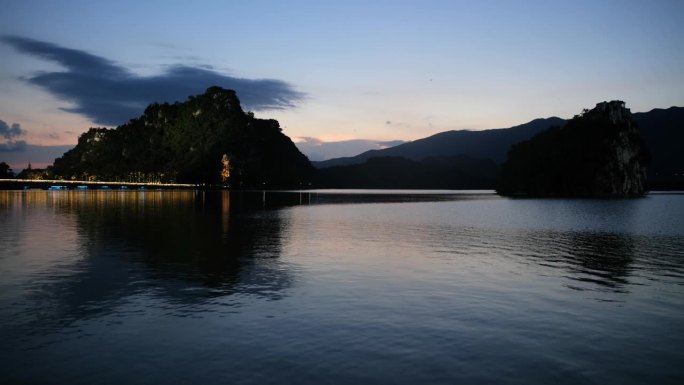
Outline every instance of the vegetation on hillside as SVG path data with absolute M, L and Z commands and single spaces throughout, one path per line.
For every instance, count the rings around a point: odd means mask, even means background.
M 177 182 L 207 184 L 228 184 L 234 187 L 296 187 L 308 183 L 313 170 L 308 160 L 282 132 L 277 121 L 258 119 L 242 110 L 234 91 L 211 86 L 204 94 L 188 98 L 187 102 L 170 104 L 153 104 L 147 107 L 143 115 L 114 129 L 92 128 L 80 136 L 77 146 L 56 160 L 51 171 L 55 178 L 87 180 Z

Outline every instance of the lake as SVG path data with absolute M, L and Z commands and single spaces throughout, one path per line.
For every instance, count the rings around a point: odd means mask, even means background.
M 113 191 L 0 191 L 0 382 L 27 384 L 445 384 L 684 384 L 684 194 L 653 194 L 634 200 L 507 199 L 486 191 L 342 191 L 267 192 Z

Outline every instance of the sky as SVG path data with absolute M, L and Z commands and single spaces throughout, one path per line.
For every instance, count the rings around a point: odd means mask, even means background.
M 415 140 L 448 130 L 502 128 L 549 116 L 568 118 L 601 101 L 620 99 L 635 113 L 684 104 L 684 1 L 599 1 L 457 1 L 286 1 L 68 1 L 2 0 L 0 12 L 0 156 L 19 153 L 31 145 L 55 146 L 75 144 L 79 135 L 94 126 L 114 127 L 140 115 L 148 103 L 181 101 L 215 84 L 236 90 L 245 110 L 254 111 L 257 117 L 278 119 L 285 134 L 297 142 L 312 144 L 350 140 L 367 141 Z

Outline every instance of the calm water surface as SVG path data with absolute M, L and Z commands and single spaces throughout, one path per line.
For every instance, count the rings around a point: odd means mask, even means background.
M 170 384 L 206 383 L 255 384 L 281 383 L 314 384 L 450 384 L 457 383 L 500 384 L 684 384 L 684 195 L 655 194 L 637 200 L 520 200 L 499 198 L 487 192 L 410 192 L 334 191 L 274 193 L 244 193 L 173 191 L 0 191 L 0 382 L 28 384 Z

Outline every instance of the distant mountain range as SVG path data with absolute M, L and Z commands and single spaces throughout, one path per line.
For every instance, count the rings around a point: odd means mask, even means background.
M 552 126 L 565 124 L 565 120 L 557 117 L 542 119 L 536 119 L 528 123 L 505 129 L 493 129 L 478 131 L 463 130 L 442 132 L 429 137 L 413 141 L 385 149 L 367 151 L 352 157 L 337 158 L 319 162 L 312 162 L 316 168 L 323 168 L 364 163 L 368 159 L 378 157 L 400 157 L 412 160 L 422 160 L 429 157 L 444 156 L 466 156 L 484 159 L 491 159 L 499 163 L 503 162 L 511 145 L 527 139 Z
M 322 172 L 325 180 L 331 180 L 326 175 L 334 174 L 339 175 L 344 174 L 344 166 L 356 166 L 348 171 L 358 174 L 364 171 L 358 166 L 365 164 L 369 159 L 376 158 L 390 157 L 394 159 L 401 158 L 417 162 L 425 162 L 436 157 L 454 158 L 458 156 L 460 164 L 465 164 L 464 159 L 469 158 L 473 160 L 492 161 L 499 165 L 505 161 L 511 145 L 527 140 L 550 127 L 565 125 L 566 119 L 552 117 L 533 120 L 527 123 L 508 128 L 477 131 L 463 130 L 442 132 L 432 136 L 385 149 L 367 151 L 355 156 L 338 158 L 311 163 Z M 651 155 L 652 160 L 648 170 L 648 179 L 652 186 L 659 187 L 684 180 L 684 152 L 681 147 L 684 142 L 684 107 L 673 107 L 666 109 L 656 109 L 646 112 L 632 114 L 633 119 L 638 125 L 645 144 Z M 481 176 L 488 181 L 485 185 L 493 184 L 493 173 Z M 378 163 L 373 163 L 373 169 L 379 172 Z M 338 183 L 335 187 L 346 187 Z M 326 171 L 329 167 L 335 169 Z
M 647 176 L 652 188 L 666 187 L 675 185 L 680 188 L 684 187 L 684 107 L 673 107 L 666 109 L 655 109 L 646 113 L 633 113 L 633 118 L 639 126 L 642 138 L 651 155 L 651 160 Z
M 326 142 L 316 138 L 306 137 L 299 139 L 295 144 L 299 150 L 307 156 L 310 161 L 322 161 L 334 158 L 345 157 L 353 154 L 357 154 L 374 149 L 383 149 L 396 146 L 407 142 L 401 140 L 385 141 L 381 141 L 361 139 L 346 140 L 342 141 Z

